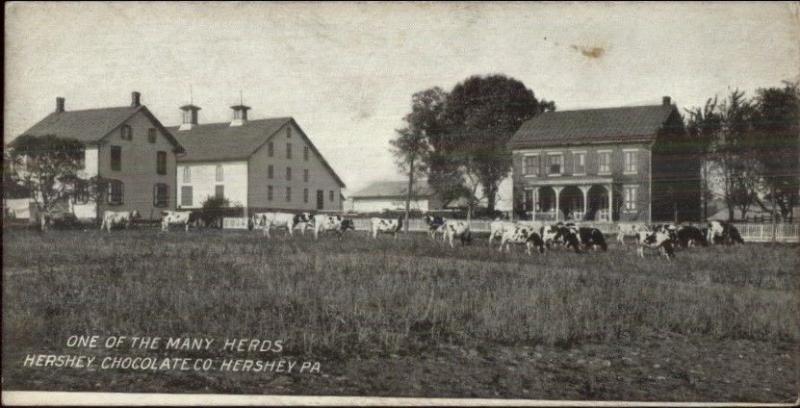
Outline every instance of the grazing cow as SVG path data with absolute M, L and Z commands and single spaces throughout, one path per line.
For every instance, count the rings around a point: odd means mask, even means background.
M 344 218 L 339 215 L 328 215 L 316 214 L 313 219 L 314 237 L 317 241 L 320 232 L 336 232 L 340 240 L 345 231 L 349 229 L 351 230 L 355 230 L 353 220 Z
M 723 243 L 726 245 L 730 245 L 736 243 L 744 244 L 744 241 L 736 227 L 728 222 L 713 221 L 709 223 L 707 235 L 707 240 L 709 243 L 718 244 Z
M 704 246 L 708 246 L 708 242 L 705 234 L 697 227 L 687 225 L 679 227 L 676 233 L 677 238 L 677 242 L 681 247 L 686 248 L 692 247 L 698 244 Z
M 168 231 L 170 225 L 183 225 L 186 232 L 188 232 L 190 222 L 194 221 L 193 212 L 189 211 L 162 211 L 161 231 Z
M 444 236 L 444 229 L 443 227 L 447 221 L 444 217 L 438 216 L 426 215 L 424 219 L 426 223 L 429 227 L 429 234 L 431 238 L 435 238 L 436 234 L 442 234 L 442 239 Z
M 533 226 L 517 225 L 512 228 L 505 229 L 502 235 L 499 251 L 503 251 L 505 246 L 505 251 L 510 251 L 510 244 L 526 245 L 526 254 L 532 255 L 532 248 L 536 247 L 539 253 L 544 253 L 545 249 L 545 245 L 542 238 Z
M 629 237 L 637 238 L 640 231 L 650 231 L 646 224 L 638 223 L 619 223 L 618 226 L 617 243 L 623 246 L 625 241 L 624 238 Z
M 564 239 L 565 235 L 562 230 L 566 227 L 560 222 L 553 225 L 547 226 L 542 226 L 540 234 L 547 248 L 550 249 L 552 245 L 561 245 L 565 243 Z
M 122 226 L 127 229 L 131 226 L 136 219 L 140 218 L 140 214 L 137 210 L 127 211 L 114 211 L 106 210 L 103 214 L 102 222 L 100 228 L 101 232 L 105 228 L 109 233 L 112 227 L 117 226 Z
M 402 229 L 403 225 L 403 218 L 402 216 L 395 220 L 375 217 L 371 218 L 371 231 L 373 239 L 377 239 L 378 234 L 381 233 L 392 234 L 396 240 L 397 237 L 397 233 Z
M 655 232 L 663 232 L 668 234 L 673 241 L 677 241 L 677 232 L 678 228 L 675 224 L 667 223 L 662 224 L 656 224 L 651 227 L 651 230 Z
M 463 246 L 471 242 L 471 233 L 468 221 L 458 221 L 450 220 L 444 225 L 445 231 L 445 239 L 448 241 L 451 248 L 454 247 L 453 241 L 455 237 L 459 238 Z
M 669 261 L 675 257 L 674 248 L 674 242 L 669 233 L 662 231 L 654 231 L 650 232 L 644 231 L 640 231 L 637 240 L 637 244 L 638 246 L 637 251 L 640 257 L 644 258 L 644 248 L 656 249 Z
M 286 228 L 290 236 L 293 236 L 293 230 L 298 226 L 302 227 L 302 233 L 305 235 L 306 226 L 311 222 L 310 214 L 307 213 L 297 214 L 282 212 L 268 212 L 264 213 L 255 213 L 252 218 L 254 226 L 261 226 L 266 237 L 271 239 L 270 231 L 273 226 L 277 228 Z
M 579 227 L 573 223 L 568 223 L 560 228 L 559 235 L 566 244 L 567 248 L 573 247 L 577 253 L 581 252 L 579 246 L 583 246 L 584 249 L 595 249 L 598 247 L 604 251 L 607 251 L 607 244 L 603 234 L 599 229 L 592 227 Z
M 490 247 L 495 238 L 502 238 L 507 231 L 513 230 L 518 226 L 514 222 L 499 220 L 500 219 L 490 222 L 490 233 L 488 242 L 489 242 Z

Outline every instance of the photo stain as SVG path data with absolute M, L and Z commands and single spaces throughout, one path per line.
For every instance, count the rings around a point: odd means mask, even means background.
M 592 58 L 592 59 L 601 57 L 605 54 L 606 50 L 604 48 L 595 46 L 596 47 L 588 47 L 575 45 L 571 45 L 570 48 L 580 52 L 580 53 L 588 58 Z

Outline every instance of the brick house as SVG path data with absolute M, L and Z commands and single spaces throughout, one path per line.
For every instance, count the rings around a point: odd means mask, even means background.
M 233 205 L 243 206 L 246 211 L 275 210 L 303 210 L 338 211 L 342 209 L 341 190 L 345 185 L 294 119 L 290 117 L 248 120 L 247 114 L 250 107 L 241 105 L 231 106 L 233 118 L 231 122 L 198 124 L 198 112 L 201 108 L 194 105 L 187 105 L 180 108 L 184 114 L 181 126 L 169 128 L 185 148 L 187 153 L 178 158 L 177 172 L 178 194 L 178 207 L 186 209 L 200 208 L 208 197 L 225 197 Z
M 80 219 L 93 219 L 106 210 L 126 211 L 138 210 L 143 219 L 161 219 L 161 211 L 175 208 L 175 181 L 176 155 L 184 150 L 176 139 L 140 101 L 140 94 L 133 91 L 130 106 L 70 111 L 65 110 L 65 98 L 56 98 L 56 110 L 28 129 L 24 134 L 34 136 L 53 135 L 57 137 L 75 139 L 84 144 L 83 169 L 78 172 L 78 178 L 85 179 L 101 177 L 110 181 L 99 203 L 82 194 L 68 203 L 69 209 Z
M 524 123 L 508 143 L 513 159 L 513 181 L 516 212 L 535 220 L 618 221 L 654 222 L 659 221 L 700 221 L 700 158 L 689 138 L 679 112 L 667 96 L 660 105 L 546 112 Z

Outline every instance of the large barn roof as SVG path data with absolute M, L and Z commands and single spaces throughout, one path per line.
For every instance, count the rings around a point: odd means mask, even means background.
M 655 140 L 658 132 L 677 109 L 671 104 L 645 106 L 607 108 L 548 112 L 538 115 L 524 123 L 511 139 L 509 146 L 513 149 L 562 145 L 620 142 L 647 142 Z
M 408 181 L 377 181 L 369 185 L 363 189 L 355 193 L 351 194 L 351 198 L 406 198 L 408 189 Z M 428 184 L 426 180 L 420 180 L 414 184 L 413 193 L 414 197 L 428 197 L 433 195 L 433 191 Z

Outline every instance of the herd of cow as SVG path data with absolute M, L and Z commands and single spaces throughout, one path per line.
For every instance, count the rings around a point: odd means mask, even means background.
M 500 251 L 509 252 L 511 246 L 525 246 L 529 255 L 535 249 L 540 253 L 559 246 L 579 252 L 590 250 L 607 250 L 608 246 L 603 233 L 597 228 L 561 222 L 549 225 L 530 221 L 513 222 L 497 220 L 490 223 L 489 245 L 500 238 Z M 634 238 L 637 246 L 637 254 L 643 258 L 645 249 L 657 249 L 667 260 L 675 258 L 675 247 L 687 248 L 699 245 L 745 243 L 734 225 L 725 222 L 713 221 L 703 228 L 690 225 L 662 224 L 650 225 L 634 223 L 619 224 L 617 242 L 624 246 L 626 238 Z M 348 230 L 355 230 L 354 220 L 337 215 L 281 212 L 254 213 L 249 221 L 252 227 L 262 229 L 265 237 L 270 238 L 270 231 L 274 228 L 286 229 L 290 235 L 299 228 L 304 236 L 307 229 L 313 230 L 315 240 L 323 233 L 332 232 L 341 237 Z M 453 248 L 456 237 L 465 245 L 473 241 L 468 221 L 446 219 L 442 217 L 429 215 L 423 219 L 428 226 L 431 238 L 444 240 Z M 370 235 L 375 239 L 381 234 L 390 234 L 396 237 L 403 227 L 403 217 L 393 219 L 374 217 L 370 219 Z M 140 215 L 135 211 L 105 211 L 100 229 L 110 231 L 113 226 L 130 227 Z M 187 232 L 197 215 L 190 211 L 163 211 L 160 230 L 167 231 L 171 225 L 181 225 Z

